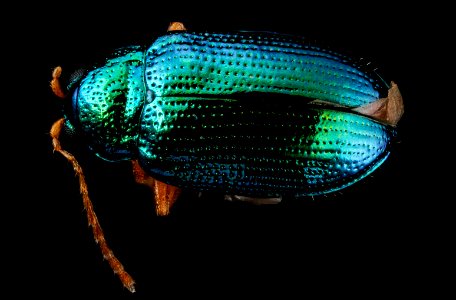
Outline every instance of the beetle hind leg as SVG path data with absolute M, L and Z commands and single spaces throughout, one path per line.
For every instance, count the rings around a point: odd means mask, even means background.
M 145 185 L 151 189 L 154 195 L 155 205 L 157 215 L 162 216 L 168 215 L 172 206 L 180 194 L 182 190 L 177 187 L 167 184 L 155 179 L 144 172 L 137 160 L 132 160 L 133 172 L 135 179 L 137 183 Z
M 226 195 L 225 194 L 224 199 L 230 201 L 241 201 L 251 203 L 256 205 L 273 204 L 277 204 L 281 202 L 282 201 L 282 197 L 275 197 L 261 198 L 244 196 L 236 195 Z

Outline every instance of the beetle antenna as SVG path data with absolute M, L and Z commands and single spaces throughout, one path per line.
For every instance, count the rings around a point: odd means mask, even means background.
M 95 241 L 99 245 L 104 258 L 106 259 L 113 270 L 118 276 L 122 283 L 130 292 L 134 293 L 135 291 L 133 278 L 125 271 L 123 266 L 120 262 L 114 255 L 113 251 L 109 247 L 104 236 L 104 234 L 94 210 L 93 205 L 88 194 L 88 190 L 84 175 L 81 167 L 73 155 L 62 148 L 59 139 L 60 134 L 64 125 L 65 119 L 61 118 L 54 123 L 51 128 L 50 133 L 54 150 L 62 154 L 72 165 L 75 172 L 79 179 L 80 192 L 82 196 L 84 208 L 87 213 L 88 222 L 92 229 Z M 59 78 L 57 76 L 53 78 Z
M 52 90 L 55 95 L 61 98 L 65 98 L 65 94 L 62 89 L 59 79 L 62 73 L 62 68 L 59 66 L 55 67 L 52 74 L 52 79 L 50 85 Z

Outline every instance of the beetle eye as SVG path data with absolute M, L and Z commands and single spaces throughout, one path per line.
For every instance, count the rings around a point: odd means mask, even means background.
M 79 108 L 78 102 L 79 86 L 75 86 L 73 93 L 72 91 L 71 101 L 66 102 L 64 105 L 64 114 L 68 122 L 69 121 L 73 126 L 77 126 L 76 125 L 78 118 L 77 119 Z
M 67 87 L 68 92 L 69 91 L 71 91 L 72 87 L 76 84 L 80 82 L 86 71 L 86 69 L 84 68 L 82 68 L 75 71 L 70 75 Z

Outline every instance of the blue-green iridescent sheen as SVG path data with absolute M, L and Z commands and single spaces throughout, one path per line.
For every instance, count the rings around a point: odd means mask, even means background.
M 256 92 L 299 96 L 326 101 L 350 107 L 356 107 L 375 101 L 379 96 L 379 79 L 375 74 L 369 75 L 363 72 L 347 57 L 307 43 L 302 39 L 275 34 L 239 32 L 234 34 L 176 33 L 161 37 L 147 50 L 145 72 L 147 90 L 153 91 L 156 96 L 205 95 L 225 95 Z
M 244 195 L 259 196 L 274 196 L 286 194 L 297 194 L 315 195 L 334 191 L 357 181 L 371 172 L 389 155 L 387 149 L 390 139 L 390 132 L 388 127 L 359 115 L 328 109 L 309 107 L 299 107 L 277 103 L 261 105 L 228 99 L 173 97 L 156 97 L 154 101 L 146 105 L 141 120 L 141 127 L 139 141 L 139 157 L 143 167 L 160 180 L 185 188 L 200 190 L 220 190 L 227 193 L 234 192 Z
M 259 197 L 285 195 L 316 195 L 334 191 L 352 184 L 374 171 L 387 157 L 393 128 L 349 111 L 348 109 L 376 101 L 385 87 L 376 75 L 367 73 L 348 57 L 308 43 L 303 39 L 279 34 L 244 32 L 228 34 L 173 32 L 160 37 L 147 49 L 131 47 L 106 60 L 105 64 L 88 72 L 74 93 L 72 123 L 88 140 L 91 147 L 97 155 L 107 160 L 138 159 L 141 165 L 151 176 L 178 187 L 199 190 L 212 190 Z M 324 101 L 328 106 L 317 106 L 308 103 L 316 99 Z
M 73 118 L 80 131 L 84 134 L 90 146 L 98 156 L 108 160 L 129 159 L 137 152 L 136 142 L 137 138 L 140 114 L 143 108 L 145 91 L 143 81 L 143 66 L 144 54 L 138 49 L 134 48 L 127 51 L 121 51 L 106 61 L 104 65 L 92 70 L 85 76 L 76 90 L 73 97 Z

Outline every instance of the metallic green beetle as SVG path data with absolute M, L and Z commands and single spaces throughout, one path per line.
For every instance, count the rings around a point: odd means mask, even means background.
M 366 73 L 349 58 L 307 43 L 304 39 L 276 34 L 245 32 L 230 34 L 171 32 L 156 40 L 149 48 L 131 47 L 118 52 L 103 65 L 87 72 L 74 89 L 72 101 L 72 115 L 68 116 L 66 125 L 86 137 L 88 144 L 99 157 L 108 160 L 123 160 L 138 159 L 141 166 L 150 175 L 166 183 L 183 188 L 199 190 L 218 190 L 228 193 L 257 197 L 275 197 L 286 194 L 299 195 L 316 195 L 336 191 L 361 179 L 377 168 L 388 156 L 388 148 L 395 128 L 350 110 L 376 101 L 389 89 L 375 73 Z
M 69 86 L 72 100 L 70 112 L 65 116 L 64 127 L 83 137 L 96 155 L 109 161 L 136 160 L 146 174 L 168 185 L 198 191 L 216 191 L 255 198 L 273 198 L 287 195 L 298 196 L 317 195 L 337 191 L 354 183 L 367 176 L 383 163 L 390 153 L 389 147 L 395 134 L 395 126 L 402 114 L 402 101 L 396 84 L 389 86 L 373 71 L 368 71 L 354 59 L 308 42 L 304 38 L 272 33 L 247 32 L 221 33 L 172 31 L 160 37 L 147 48 L 136 46 L 121 49 L 99 66 L 87 71 Z

